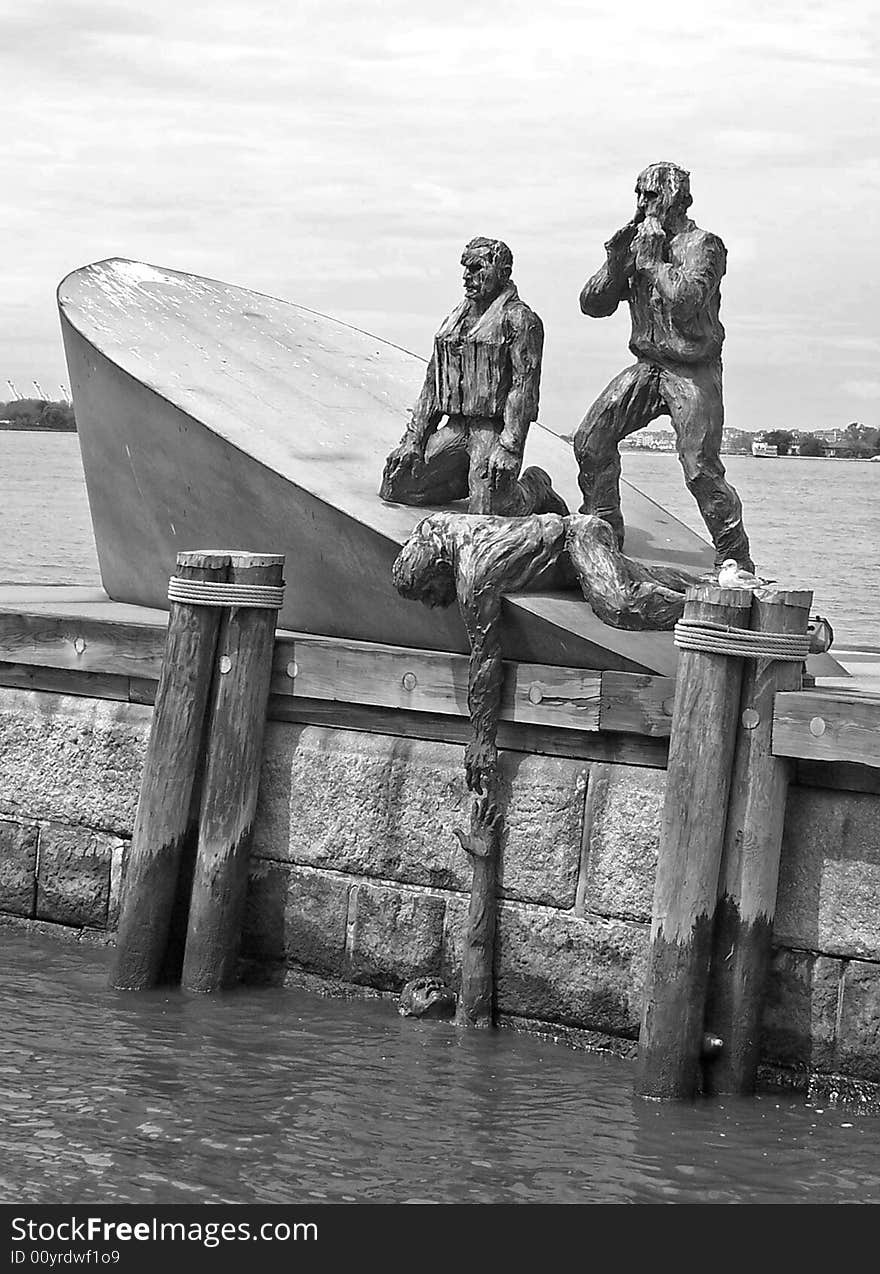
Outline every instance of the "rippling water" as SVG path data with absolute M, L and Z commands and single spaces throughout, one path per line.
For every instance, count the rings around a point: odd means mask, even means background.
M 0 583 L 74 583 L 100 586 L 100 576 L 77 434 L 30 432 L 0 432 Z
M 216 997 L 190 997 L 181 992 L 120 993 L 107 990 L 109 952 L 6 933 L 0 934 L 2 1054 L 0 1062 L 0 1197 L 24 1203 L 337 1202 L 880 1202 L 880 1119 L 811 1106 L 789 1095 L 678 1106 L 643 1102 L 632 1095 L 633 1064 L 508 1032 L 459 1032 L 449 1023 L 402 1020 L 388 1001 L 334 1000 L 295 990 L 243 990 Z

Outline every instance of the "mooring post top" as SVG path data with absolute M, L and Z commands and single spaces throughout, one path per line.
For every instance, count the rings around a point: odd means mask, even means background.
M 236 550 L 230 550 L 229 555 L 230 565 L 235 569 L 246 569 L 250 568 L 275 567 L 283 568 L 285 561 L 285 554 L 270 554 Z
M 744 588 L 730 588 L 720 587 L 716 584 L 705 583 L 692 586 L 687 591 L 685 597 L 686 605 L 693 602 L 710 605 L 732 607 L 749 607 L 751 603 L 752 590 Z
M 228 567 L 230 563 L 230 550 L 199 549 L 178 552 L 175 564 L 179 567 L 193 567 L 214 570 Z
M 761 607 L 772 606 L 783 606 L 807 610 L 812 606 L 813 596 L 812 590 L 804 589 L 781 589 L 774 587 L 766 587 L 755 590 L 754 597 Z
M 283 566 L 285 559 L 283 554 L 258 553 L 236 548 L 204 548 L 178 552 L 176 560 L 179 566 L 213 566 L 232 565 L 238 567 L 258 567 L 279 565 Z

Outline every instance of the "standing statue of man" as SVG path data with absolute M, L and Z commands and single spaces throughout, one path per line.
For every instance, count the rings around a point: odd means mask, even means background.
M 696 226 L 686 215 L 691 200 L 689 173 L 671 162 L 648 166 L 636 179 L 637 210 L 632 219 L 606 242 L 606 263 L 585 285 L 580 296 L 581 312 L 594 318 L 612 315 L 623 300 L 629 303 L 632 326 L 629 348 L 638 361 L 610 382 L 588 412 L 573 438 L 583 499 L 582 512 L 595 514 L 612 525 L 622 549 L 624 536 L 619 489 L 620 470 L 619 441 L 665 413 L 671 417 L 686 484 L 696 500 L 715 547 L 717 565 L 730 557 L 749 570 L 753 569 L 740 499 L 726 479 L 720 456 L 723 422 L 721 349 L 725 332 L 719 318 L 720 282 L 726 267 L 726 249 L 719 237 Z
M 440 505 L 467 497 L 469 513 L 523 515 L 539 512 L 568 513 L 544 469 L 529 467 L 519 477 L 529 425 L 537 418 L 544 330 L 540 318 L 520 299 L 511 277 L 513 255 L 505 242 L 476 237 L 468 243 L 461 258 L 465 296 L 437 331 L 422 390 L 402 439 L 386 461 L 379 494 L 384 500 L 410 505 Z

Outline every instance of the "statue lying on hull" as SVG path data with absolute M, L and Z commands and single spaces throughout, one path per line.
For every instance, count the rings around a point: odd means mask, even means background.
M 702 574 L 669 566 L 649 565 L 623 555 L 619 548 L 614 529 L 598 516 L 580 514 L 567 517 L 563 564 L 573 570 L 584 596 L 599 619 L 610 626 L 634 631 L 671 630 L 682 616 L 686 590 L 705 578 Z
M 689 173 L 672 163 L 656 163 L 645 169 L 636 180 L 637 209 L 633 218 L 606 243 L 606 262 L 581 290 L 580 307 L 584 314 L 601 318 L 613 314 L 623 300 L 629 304 L 632 326 L 630 349 L 638 361 L 611 381 L 590 409 L 573 439 L 583 500 L 582 512 L 598 515 L 613 527 L 620 548 L 625 540 L 619 490 L 620 469 L 618 442 L 661 415 L 670 415 L 687 486 L 694 495 L 716 550 L 716 566 L 731 557 L 744 568 L 753 570 L 740 499 L 726 479 L 720 456 L 723 422 L 721 350 L 725 332 L 719 318 L 720 282 L 726 268 L 726 249 L 719 237 L 696 226 L 685 214 L 691 202 Z
M 542 321 L 519 297 L 511 278 L 512 253 L 502 241 L 476 237 L 467 244 L 462 257 L 465 298 L 442 323 L 435 339 L 422 390 L 402 440 L 387 459 L 379 493 L 386 501 L 418 506 L 441 505 L 467 497 L 469 513 L 519 516 L 539 512 L 568 513 L 545 470 L 533 466 L 520 473 L 528 430 L 538 413 L 543 337 Z
M 516 518 L 438 512 L 424 519 L 410 536 L 391 568 L 394 585 L 402 596 L 432 606 L 448 606 L 457 600 L 470 641 L 468 704 L 472 733 L 465 755 L 466 782 L 477 793 L 492 785 L 497 762 L 496 737 L 502 682 L 501 613 L 503 595 L 524 591 L 540 577 L 545 585 L 551 568 L 556 568 L 556 585 L 578 582 L 598 618 L 616 627 L 635 629 L 670 629 L 682 615 L 686 589 L 701 578 L 695 573 L 639 563 L 625 557 L 618 549 L 614 530 L 597 516 L 540 514 Z

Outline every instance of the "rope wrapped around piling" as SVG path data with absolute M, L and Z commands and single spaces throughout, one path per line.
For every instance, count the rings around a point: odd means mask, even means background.
M 279 609 L 283 606 L 284 586 L 219 582 L 185 579 L 173 575 L 169 580 L 168 597 L 170 601 L 188 603 L 192 605 L 215 607 L 243 607 Z
M 807 634 L 782 634 L 757 631 L 703 621 L 683 620 L 675 624 L 674 635 L 675 645 L 681 649 L 745 658 L 803 662 L 809 653 L 810 640 Z

